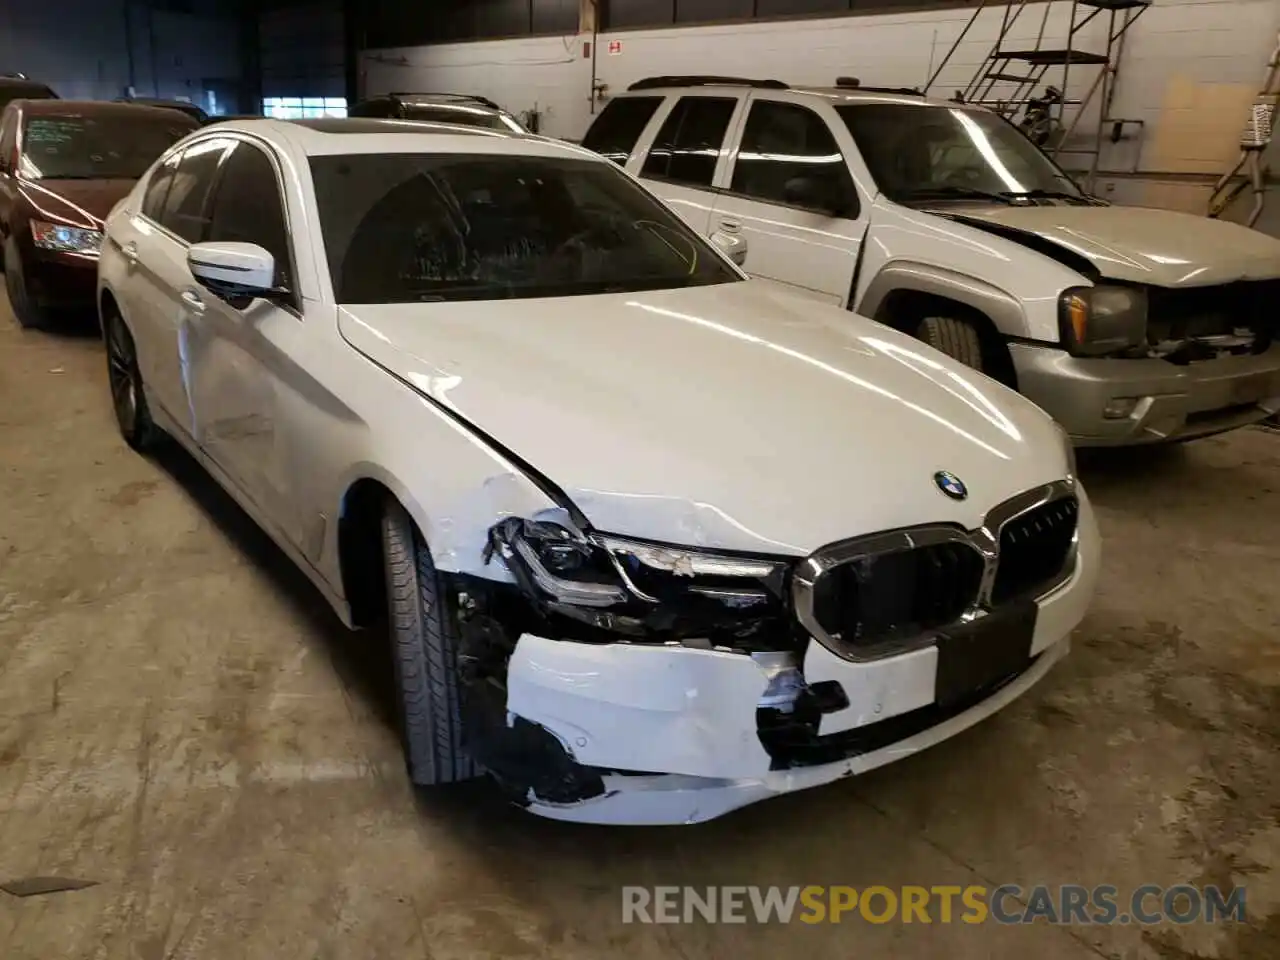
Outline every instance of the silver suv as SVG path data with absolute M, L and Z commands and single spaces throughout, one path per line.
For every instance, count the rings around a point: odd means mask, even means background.
M 1045 154 L 1001 116 L 975 105 L 926 98 L 913 91 L 860 87 L 794 88 L 777 81 L 706 77 L 658 77 L 638 82 L 606 104 L 582 143 L 625 167 L 754 275 L 885 322 L 1018 389 L 1053 415 L 1080 445 L 1114 445 L 1198 437 L 1252 423 L 1280 410 L 1280 345 L 1276 341 L 1280 296 L 1280 241 L 1237 225 L 1169 211 L 1114 206 L 1087 195 Z

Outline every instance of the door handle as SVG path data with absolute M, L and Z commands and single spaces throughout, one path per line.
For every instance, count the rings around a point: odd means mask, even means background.
M 746 261 L 748 250 L 748 242 L 746 238 L 738 234 L 722 230 L 717 230 L 711 234 L 711 241 L 738 266 L 743 266 Z
M 139 258 L 137 243 L 133 240 L 121 247 L 122 254 L 130 266 L 136 265 Z
M 741 226 L 740 221 L 732 219 L 725 218 L 720 220 L 720 228 L 729 232 L 735 232 L 739 230 Z
M 205 311 L 206 305 L 200 296 L 193 290 L 186 290 L 181 293 L 180 297 L 185 307 L 194 313 L 201 314 Z

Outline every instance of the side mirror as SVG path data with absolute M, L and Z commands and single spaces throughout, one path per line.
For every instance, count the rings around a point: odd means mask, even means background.
M 748 250 L 748 244 L 746 238 L 736 233 L 732 234 L 717 230 L 711 234 L 711 240 L 737 266 L 745 266 Z
M 784 197 L 787 203 L 793 205 L 825 213 L 835 217 L 844 215 L 844 205 L 833 186 L 827 180 L 810 176 L 798 176 L 788 180 L 784 186 Z
M 286 292 L 274 286 L 275 263 L 272 254 L 256 244 L 237 242 L 207 242 L 194 244 L 188 249 L 187 262 L 193 276 L 199 284 L 221 298 L 240 306 L 239 301 L 246 303 L 256 297 L 275 298 Z

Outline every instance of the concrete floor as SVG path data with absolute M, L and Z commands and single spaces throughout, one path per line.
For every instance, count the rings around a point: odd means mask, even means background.
M 1070 658 L 1031 694 L 992 720 L 932 752 L 858 779 L 761 805 L 705 827 L 606 831 L 544 822 L 498 803 L 483 787 L 415 797 L 402 776 L 382 653 L 346 634 L 305 582 L 186 456 L 172 451 L 154 462 L 131 453 L 117 437 L 109 407 L 102 348 L 90 335 L 22 333 L 0 305 L 0 880 L 46 873 L 100 881 L 91 889 L 20 899 L 0 893 L 0 958 L 275 959 L 296 958 L 681 957 L 779 958 L 792 948 L 837 958 L 1280 958 L 1280 435 L 1253 429 L 1176 449 L 1090 459 L 1085 470 L 1107 541 L 1103 587 Z M 1247 883 L 1248 925 L 1079 928 L 987 925 L 653 926 L 621 924 L 622 884 L 986 884 Z

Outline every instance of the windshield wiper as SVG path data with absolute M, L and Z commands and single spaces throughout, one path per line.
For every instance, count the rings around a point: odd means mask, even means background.
M 951 199 L 983 199 L 1012 205 L 1013 199 L 1006 193 L 989 191 L 956 185 L 941 186 L 918 188 L 905 191 L 901 194 L 902 198 L 908 200 Z
M 1010 198 L 1031 200 L 1042 199 L 1058 199 L 1091 205 L 1095 202 L 1083 194 L 1037 188 L 1032 190 L 1022 191 L 1001 191 L 1002 195 Z

